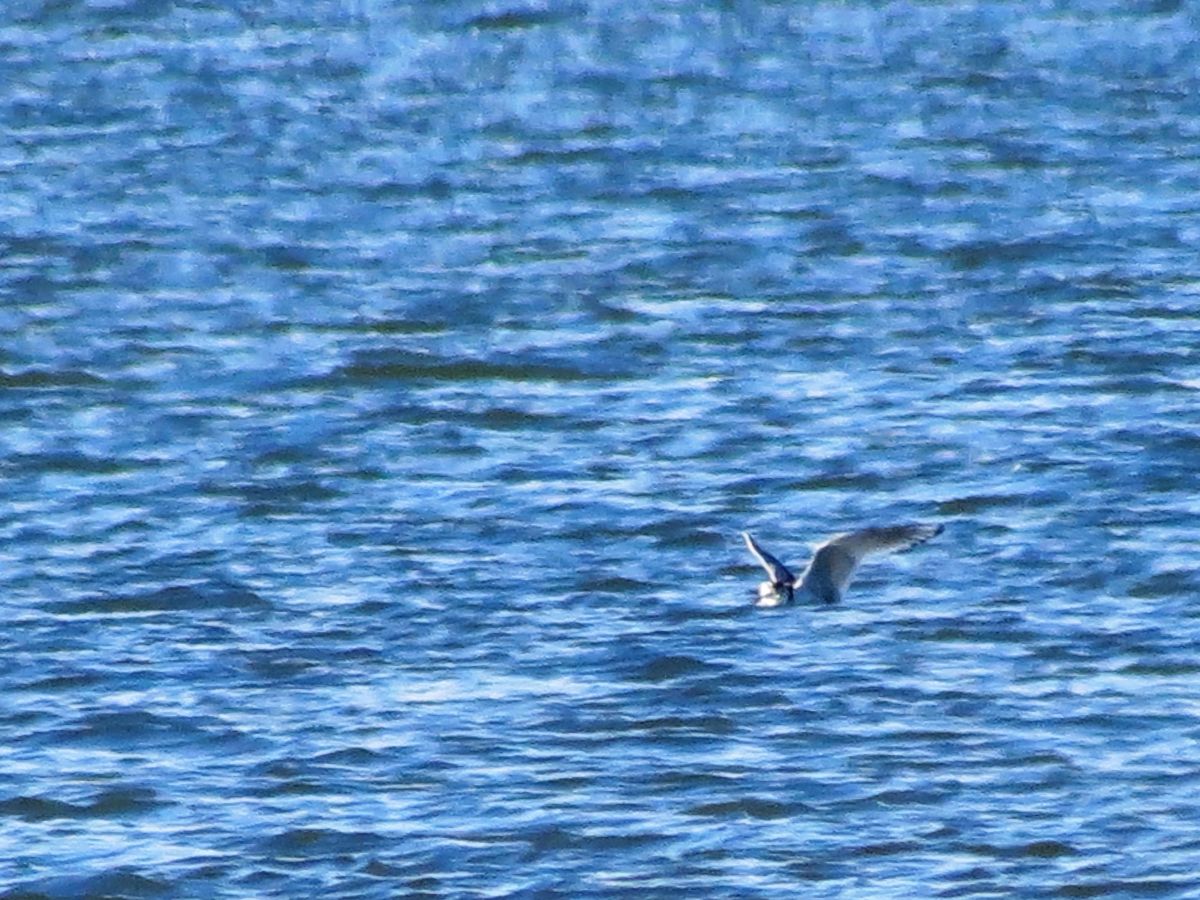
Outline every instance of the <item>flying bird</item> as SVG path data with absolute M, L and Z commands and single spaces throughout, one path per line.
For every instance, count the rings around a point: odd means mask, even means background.
M 828 603 L 840 602 L 859 563 L 869 554 L 887 551 L 903 551 L 928 540 L 944 531 L 942 525 L 909 524 L 889 527 L 872 527 L 836 535 L 817 547 L 807 567 L 798 578 L 780 561 L 760 546 L 748 532 L 741 533 L 750 552 L 766 570 L 769 579 L 758 586 L 756 606 L 775 607 L 792 603 L 797 592 L 807 598 Z

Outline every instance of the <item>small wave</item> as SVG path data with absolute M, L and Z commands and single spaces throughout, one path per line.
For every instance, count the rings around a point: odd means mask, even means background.
M 712 670 L 713 666 L 706 661 L 687 655 L 674 655 L 670 654 L 653 658 L 644 662 L 637 667 L 632 674 L 635 680 L 656 683 L 667 681 Z
M 141 461 L 114 459 L 71 451 L 53 451 L 11 455 L 4 463 L 10 471 L 23 474 L 40 475 L 48 474 L 94 476 L 117 475 L 141 471 L 147 465 Z
M 170 895 L 175 887 L 170 882 L 145 875 L 129 867 L 121 867 L 104 872 L 80 876 L 74 875 L 41 879 L 16 886 L 1 896 L 5 898 L 21 898 L 25 900 L 73 900 L 84 897 L 107 898 L 149 898 Z
M 0 801 L 0 816 L 10 816 L 32 822 L 56 819 L 122 818 L 141 813 L 162 805 L 152 789 L 138 786 L 109 789 L 99 794 L 89 803 L 78 804 L 46 797 L 23 795 Z
M 533 382 L 569 382 L 586 381 L 601 377 L 578 366 L 552 361 L 526 358 L 481 358 L 451 357 L 399 351 L 386 353 L 364 352 L 356 355 L 352 361 L 336 370 L 335 375 L 353 382 L 398 381 L 406 383 L 422 380 L 458 382 L 490 381 Z
M 472 17 L 465 24 L 466 28 L 492 31 L 501 30 L 524 29 L 557 24 L 574 19 L 583 19 L 587 13 L 583 7 L 565 3 L 563 9 L 526 8 L 508 9 L 480 14 Z
M 63 727 L 41 733 L 38 737 L 46 743 L 56 745 L 71 743 L 110 748 L 137 747 L 141 749 L 152 747 L 172 747 L 213 743 L 224 743 L 243 738 L 241 733 L 223 726 L 209 727 L 212 720 L 186 716 L 171 716 L 138 709 L 92 712 Z M 114 803 L 132 802 L 130 798 L 115 794 L 105 802 Z
M 1198 879 L 1191 877 L 1176 879 L 1148 879 L 1126 880 L 1086 881 L 1062 886 L 1049 893 L 1054 896 L 1070 898 L 1085 898 L 1119 896 L 1133 897 L 1142 896 L 1195 896 L 1194 892 L 1200 883 Z
M 9 816 L 33 822 L 55 819 L 79 818 L 86 814 L 86 807 L 54 799 L 32 796 L 19 796 L 0 801 L 0 816 Z
M 300 828 L 289 830 L 266 838 L 263 842 L 263 851 L 289 858 L 320 856 L 363 852 L 372 848 L 384 847 L 388 844 L 381 835 L 372 832 L 352 831 L 318 828 Z
M 50 611 L 63 615 L 95 615 L 132 614 L 221 609 L 240 609 L 251 610 L 267 608 L 270 604 L 255 592 L 234 583 L 209 582 L 196 585 L 175 585 L 140 593 L 112 595 L 100 595 L 72 601 L 63 601 L 50 606 Z
M 868 844 L 857 847 L 850 851 L 852 855 L 866 857 L 882 857 L 912 853 L 919 851 L 921 847 L 919 843 L 911 841 L 891 841 L 879 843 Z
M 785 804 L 777 801 L 755 797 L 747 797 L 734 800 L 699 804 L 688 809 L 687 814 L 695 816 L 718 818 L 738 818 L 747 817 L 757 819 L 776 819 L 789 817 L 797 811 L 794 805 Z
M 736 722 L 726 715 L 712 715 L 684 716 L 668 716 L 635 720 L 630 726 L 632 730 L 652 732 L 661 738 L 675 732 L 721 735 L 732 734 L 736 729 Z
M 54 370 L 42 368 L 32 368 L 13 372 L 0 370 L 0 388 L 16 389 L 25 388 L 57 388 L 100 387 L 108 383 L 105 379 L 90 372 L 81 370 Z

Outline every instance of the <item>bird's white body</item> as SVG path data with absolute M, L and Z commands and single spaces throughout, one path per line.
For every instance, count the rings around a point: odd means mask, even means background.
M 769 580 L 759 583 L 757 600 L 754 605 L 758 607 L 771 608 L 786 605 L 793 601 L 788 599 L 787 592 L 777 589 Z
M 835 535 L 817 547 L 805 571 L 797 578 L 778 560 L 760 546 L 747 531 L 742 534 L 747 547 L 767 572 L 770 580 L 760 583 L 755 605 L 761 607 L 775 607 L 793 603 L 797 592 L 805 599 L 831 603 L 841 600 L 859 563 L 868 555 L 889 550 L 905 550 L 942 533 L 943 526 L 913 524 L 887 527 L 876 527 Z

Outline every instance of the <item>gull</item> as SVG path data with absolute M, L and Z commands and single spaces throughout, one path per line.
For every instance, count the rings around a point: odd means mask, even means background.
M 755 606 L 775 607 L 793 603 L 797 591 L 808 598 L 829 603 L 840 601 L 859 563 L 869 554 L 891 550 L 902 551 L 929 540 L 943 531 L 943 525 L 908 524 L 888 527 L 872 527 L 835 535 L 817 547 L 806 569 L 798 578 L 782 563 L 759 545 L 747 531 L 742 533 L 748 549 L 766 570 L 769 580 L 760 583 Z

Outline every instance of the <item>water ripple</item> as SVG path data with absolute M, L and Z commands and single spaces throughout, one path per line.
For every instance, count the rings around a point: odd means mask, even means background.
M 1186 249 L 1194 243 L 1195 24 L 1180 3 L 683 5 L 670 2 L 380 4 L 281 0 L 246 13 L 216 5 L 16 4 L 1 21 L 0 176 L 0 475 L 0 726 L 0 896 L 718 896 L 791 897 L 1196 895 L 1195 699 L 1197 283 Z M 863 567 L 845 603 L 831 608 L 753 609 L 754 567 L 737 535 L 748 527 L 801 566 L 813 540 L 856 525 L 914 519 L 944 522 L 937 542 Z

